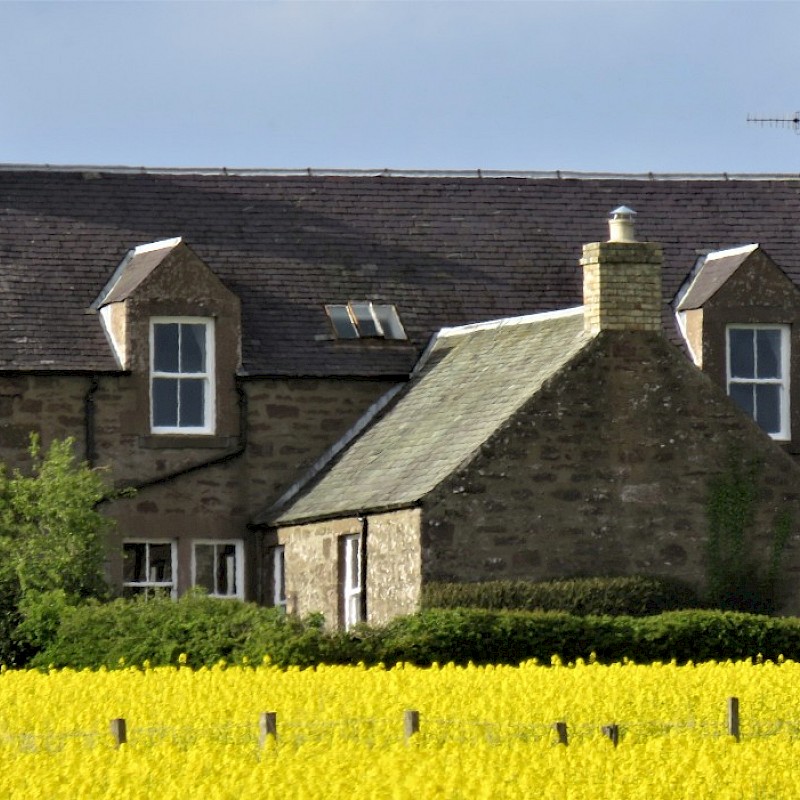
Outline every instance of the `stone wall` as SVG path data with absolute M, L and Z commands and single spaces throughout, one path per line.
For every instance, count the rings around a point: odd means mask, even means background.
M 705 557 L 709 482 L 723 470 L 732 452 L 763 461 L 759 512 L 752 545 L 762 563 L 768 556 L 775 513 L 788 508 L 800 524 L 799 474 L 794 462 L 698 370 L 658 334 L 607 332 L 600 334 L 587 348 L 481 448 L 474 458 L 427 497 L 423 504 L 423 580 L 549 579 L 570 576 L 652 574 L 681 578 L 703 587 L 706 577 Z M 794 533 L 783 572 L 785 608 L 800 611 L 797 580 L 800 575 L 800 546 Z
M 283 528 L 277 531 L 277 541 L 285 547 L 285 585 L 288 611 L 304 615 L 311 613 L 322 613 L 329 627 L 337 627 L 341 618 L 339 555 L 339 537 L 347 535 L 362 533 L 362 520 L 355 518 L 343 518 L 335 520 Z
M 94 464 L 103 469 L 110 487 L 140 486 L 135 497 L 104 504 L 103 509 L 118 522 L 109 542 L 107 572 L 114 586 L 122 582 L 121 544 L 124 539 L 174 539 L 178 544 L 179 590 L 189 587 L 192 541 L 201 538 L 244 540 L 247 598 L 261 598 L 263 588 L 257 571 L 257 536 L 247 529 L 247 522 L 302 476 L 307 468 L 351 427 L 359 417 L 392 384 L 375 380 L 258 379 L 239 380 L 243 401 L 237 397 L 234 420 L 226 423 L 226 431 L 237 435 L 202 437 L 151 436 L 139 427 L 142 374 L 90 376 L 66 376 L 37 374 L 0 377 L 0 460 L 12 467 L 28 467 L 27 448 L 31 431 L 39 434 L 45 446 L 55 438 L 75 437 L 77 456 L 84 460 L 91 449 Z
M 419 609 L 421 584 L 420 509 L 407 509 L 387 513 L 370 515 L 368 519 L 367 558 L 367 609 L 369 623 L 381 625 L 396 616 L 413 613 Z
M 276 542 L 285 546 L 287 607 L 302 615 L 314 612 L 321 612 L 330 628 L 340 624 L 342 619 L 342 578 L 339 561 L 339 540 L 343 535 L 366 534 L 366 598 L 367 620 L 370 624 L 384 624 L 397 615 L 412 613 L 419 608 L 420 582 L 420 516 L 418 508 L 371 515 L 367 518 L 349 517 L 277 529 Z

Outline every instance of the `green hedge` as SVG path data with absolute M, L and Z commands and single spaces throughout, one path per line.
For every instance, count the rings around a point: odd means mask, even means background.
M 562 580 L 535 583 L 526 581 L 498 581 L 474 583 L 431 583 L 423 586 L 422 605 L 424 609 L 445 608 L 478 608 L 490 610 L 532 610 L 560 611 L 577 615 L 616 615 L 647 616 L 678 609 L 699 608 L 700 602 L 695 592 L 683 583 L 662 578 L 636 576 L 632 577 L 590 578 Z
M 191 593 L 176 602 L 168 598 L 154 598 L 147 600 L 116 600 L 107 604 L 91 603 L 65 609 L 55 639 L 31 660 L 30 666 L 39 667 L 113 668 L 122 664 L 141 665 L 146 661 L 153 665 L 177 664 L 182 654 L 187 654 L 186 664 L 193 667 L 210 666 L 222 660 L 236 662 L 246 658 L 259 664 L 267 653 L 277 664 L 306 666 L 325 661 L 347 661 L 349 653 L 340 654 L 336 648 L 348 643 L 344 637 L 325 634 L 320 617 L 303 620 L 283 614 L 278 610 L 241 602 L 215 599 Z
M 761 656 L 774 660 L 780 656 L 800 660 L 800 619 L 767 617 L 741 613 L 698 610 L 670 612 L 650 617 L 580 617 L 557 612 L 501 612 L 457 609 L 427 611 L 417 615 L 396 620 L 385 629 L 380 645 L 380 659 L 388 664 L 403 660 L 419 664 L 436 662 L 513 663 L 535 658 L 546 664 L 555 654 L 565 661 L 594 656 L 604 664 L 628 659 L 641 663 L 675 660 L 679 662 L 736 659 Z
M 800 619 L 765 617 L 741 613 L 698 610 L 671 612 L 649 617 L 576 616 L 560 612 L 508 612 L 477 610 L 430 610 L 395 620 L 383 628 L 360 627 L 351 633 L 325 632 L 319 616 L 303 620 L 250 604 L 191 596 L 176 602 L 164 599 L 144 602 L 118 601 L 66 609 L 54 641 L 31 662 L 31 666 L 89 668 L 144 664 L 176 664 L 184 652 L 191 667 L 211 665 L 223 659 L 230 663 L 260 663 L 266 655 L 278 666 L 310 666 L 319 663 L 449 663 L 515 663 L 534 658 L 548 664 L 555 654 L 565 661 L 594 656 L 605 664 L 626 659 L 642 663 L 675 659 L 679 662 L 782 656 L 800 661 Z

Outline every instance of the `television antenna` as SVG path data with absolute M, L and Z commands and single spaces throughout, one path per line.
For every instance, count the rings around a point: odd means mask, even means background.
M 792 128 L 796 134 L 800 134 L 800 111 L 797 111 L 792 115 L 781 117 L 756 117 L 748 114 L 747 119 L 747 123 L 754 123 L 761 126 L 768 125 L 769 127 Z

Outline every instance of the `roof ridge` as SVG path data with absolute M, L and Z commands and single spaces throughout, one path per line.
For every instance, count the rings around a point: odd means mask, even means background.
M 800 173 L 754 173 L 630 172 L 606 172 L 600 171 L 468 169 L 460 170 L 369 168 L 286 168 L 172 167 L 153 167 L 122 165 L 69 165 L 0 163 L 0 172 L 18 171 L 35 172 L 81 172 L 98 176 L 102 173 L 125 174 L 158 174 L 216 176 L 313 177 L 462 178 L 495 179 L 512 178 L 531 180 L 565 179 L 574 180 L 609 180 L 616 179 L 650 181 L 705 180 L 712 181 L 749 180 L 772 180 L 777 181 L 800 180 Z

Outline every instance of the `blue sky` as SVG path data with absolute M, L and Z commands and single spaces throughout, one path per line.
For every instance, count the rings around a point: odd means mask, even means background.
M 797 32 L 800 28 L 800 2 L 457 2 L 91 2 L 1 2 L 0 163 L 24 163 L 287 168 L 347 168 L 553 170 L 603 172 L 800 172 L 800 138 L 792 130 L 747 124 L 747 115 L 790 116 L 800 108 Z

